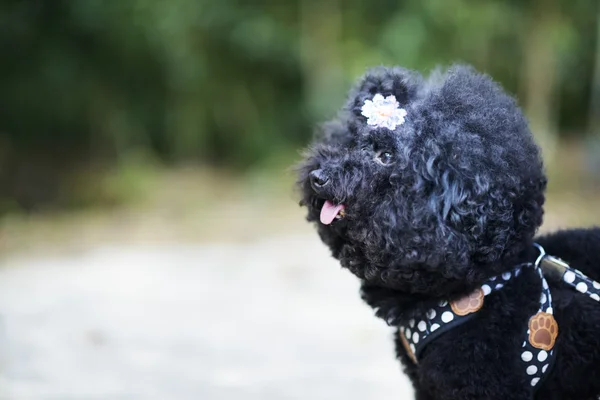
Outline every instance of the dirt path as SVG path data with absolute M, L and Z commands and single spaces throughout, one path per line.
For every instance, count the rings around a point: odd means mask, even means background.
M 47 399 L 278 399 L 410 399 L 412 391 L 393 356 L 391 330 L 372 316 L 371 310 L 357 297 L 358 282 L 331 259 L 313 234 L 243 244 L 194 246 L 148 246 L 106 247 L 78 254 L 29 256 L 3 260 L 0 270 L 0 399 L 30 400 Z

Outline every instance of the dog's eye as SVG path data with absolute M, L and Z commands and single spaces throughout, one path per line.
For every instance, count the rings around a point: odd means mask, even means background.
M 377 153 L 376 158 L 377 161 L 384 165 L 388 165 L 391 164 L 394 160 L 393 154 L 391 152 L 387 151 L 382 151 Z

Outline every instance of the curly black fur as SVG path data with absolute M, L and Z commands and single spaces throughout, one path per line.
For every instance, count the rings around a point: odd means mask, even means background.
M 388 324 L 397 325 L 426 309 L 439 298 L 452 299 L 468 293 L 488 278 L 511 269 L 518 263 L 535 257 L 532 242 L 542 219 L 546 180 L 539 150 L 515 101 L 488 77 L 466 66 L 454 66 L 444 73 L 436 72 L 426 79 L 415 72 L 400 68 L 379 67 L 368 71 L 351 92 L 348 100 L 336 119 L 323 125 L 299 168 L 299 185 L 302 195 L 301 204 L 308 208 L 308 220 L 316 223 L 320 236 L 343 266 L 362 279 L 362 296 Z M 418 399 L 531 399 L 523 371 L 519 367 L 518 344 L 529 317 L 535 312 L 540 290 L 539 278 L 526 274 L 487 301 L 479 317 L 434 341 L 426 350 L 417 369 L 407 357 L 401 345 L 396 348 L 415 386 Z M 600 391 L 600 306 L 554 282 L 556 316 L 560 327 L 557 367 L 537 396 L 541 399 L 587 399 Z M 600 229 L 561 233 L 556 236 L 540 239 L 550 253 L 565 259 L 596 279 L 600 278 Z M 394 96 L 407 112 L 406 121 L 393 130 L 369 127 L 361 113 L 362 104 L 377 93 Z M 319 213 L 326 200 L 346 206 L 344 218 L 329 225 L 319 223 Z M 310 180 L 314 170 L 328 183 L 318 187 Z M 389 163 L 382 163 L 377 156 L 389 152 Z M 581 322 L 584 312 L 594 318 Z M 582 348 L 586 350 L 585 358 L 577 357 Z

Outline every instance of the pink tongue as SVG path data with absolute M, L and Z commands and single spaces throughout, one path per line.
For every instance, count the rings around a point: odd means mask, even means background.
M 340 211 L 345 208 L 343 204 L 335 205 L 331 201 L 327 200 L 324 204 L 321 211 L 320 216 L 320 220 L 323 224 L 327 225 L 331 224 Z

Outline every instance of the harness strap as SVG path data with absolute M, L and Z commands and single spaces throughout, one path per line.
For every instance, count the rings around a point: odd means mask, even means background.
M 554 346 L 558 335 L 558 325 L 553 315 L 552 298 L 550 290 L 542 269 L 552 271 L 581 292 L 586 294 L 600 302 L 600 283 L 591 280 L 579 271 L 572 269 L 560 259 L 547 255 L 541 245 L 535 244 L 541 253 L 534 263 L 525 263 L 518 265 L 511 271 L 506 272 L 501 275 L 490 278 L 472 293 L 460 299 L 449 302 L 443 301 L 427 311 L 423 317 L 409 320 L 407 324 L 399 326 L 399 337 L 409 355 L 417 365 L 425 347 L 442 334 L 472 319 L 483 306 L 485 297 L 503 288 L 508 281 L 519 276 L 524 268 L 533 268 L 539 277 L 542 285 L 539 301 L 538 311 L 529 319 L 520 353 L 523 368 L 531 388 L 536 389 L 548 374 L 552 367 L 555 356 Z
M 535 244 L 535 245 L 540 251 L 539 263 L 546 274 L 564 282 L 578 291 L 587 295 L 594 300 L 600 302 L 600 283 L 590 278 L 577 269 L 571 267 L 565 262 L 562 259 L 546 254 L 542 246 Z
M 555 357 L 554 347 L 558 333 L 558 325 L 553 315 L 552 298 L 545 274 L 563 282 L 600 303 L 600 283 L 591 279 L 580 271 L 571 267 L 561 259 L 547 254 L 541 245 L 533 243 L 541 253 L 534 263 L 526 263 L 516 266 L 513 270 L 489 279 L 472 293 L 460 299 L 449 302 L 443 300 L 435 307 L 427 311 L 423 317 L 409 320 L 407 324 L 398 326 L 399 337 L 408 354 L 417 365 L 425 347 L 433 340 L 448 331 L 475 317 L 477 312 L 483 307 L 485 297 L 496 291 L 501 290 L 510 279 L 519 276 L 524 268 L 534 268 L 541 281 L 542 286 L 538 311 L 529 319 L 520 355 L 529 384 L 533 390 L 537 389 L 551 370 Z
M 422 318 L 409 320 L 407 325 L 399 327 L 401 335 L 400 336 L 404 345 L 415 362 L 420 358 L 422 352 L 431 341 L 453 328 L 472 319 L 483 306 L 485 297 L 496 291 L 501 290 L 508 281 L 513 277 L 519 276 L 523 267 L 528 264 L 520 264 L 512 271 L 503 273 L 501 276 L 488 279 L 484 284 L 469 295 L 463 298 L 449 302 L 444 300 L 439 302 L 436 306 L 427 311 Z
M 524 367 L 530 383 L 531 387 L 536 388 L 547 376 L 555 358 L 554 346 L 558 333 L 558 325 L 553 315 L 552 299 L 550 290 L 541 268 L 540 263 L 543 258 L 542 251 L 535 263 L 526 265 L 535 269 L 542 283 L 542 289 L 539 301 L 540 305 L 536 314 L 529 319 L 527 330 L 522 346 L 521 359 L 524 363 Z

